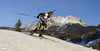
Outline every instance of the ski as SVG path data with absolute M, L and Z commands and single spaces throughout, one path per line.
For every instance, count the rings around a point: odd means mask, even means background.
M 40 39 L 46 39 L 48 38 L 42 37 L 40 37 L 35 35 L 31 35 L 29 36 L 33 36 Z
M 34 35 L 29 35 L 34 37 L 37 38 L 42 39 L 51 40 L 49 41 L 58 42 L 51 39 L 49 39 L 45 37 L 41 37 Z

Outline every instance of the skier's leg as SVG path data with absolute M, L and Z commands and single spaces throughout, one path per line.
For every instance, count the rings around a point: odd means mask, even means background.
M 39 21 L 38 26 L 35 30 L 32 30 L 30 35 L 33 35 L 34 33 L 35 32 L 41 28 L 41 23 Z
M 44 33 L 47 27 L 47 24 L 45 23 L 44 22 L 43 27 Z
M 45 33 L 45 32 L 47 25 L 48 24 L 43 24 L 43 30 L 42 28 L 40 35 L 39 33 L 39 37 L 43 37 L 43 35 L 41 34 Z
M 37 30 L 39 30 L 41 26 L 41 23 L 39 21 L 38 25 Z
M 44 31 L 43 28 L 40 32 L 39 37 L 43 37 L 43 35 L 42 35 Z

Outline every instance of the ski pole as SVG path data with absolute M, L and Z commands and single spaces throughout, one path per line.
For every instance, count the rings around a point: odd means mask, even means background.
M 18 13 L 18 14 L 26 16 L 28 16 L 36 18 L 36 16 L 32 16 L 28 14 Z
M 37 20 L 36 20 L 31 23 L 33 23 L 39 21 Z

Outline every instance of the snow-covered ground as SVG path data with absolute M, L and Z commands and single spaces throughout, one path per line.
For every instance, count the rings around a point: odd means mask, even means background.
M 100 41 L 100 38 L 97 39 L 92 41 L 91 41 L 85 45 L 88 47 L 89 47 L 94 44 L 97 45 L 97 42 Z
M 43 36 L 49 39 L 41 39 L 31 36 L 27 35 L 23 33 L 13 31 L 5 30 L 0 30 L 0 51 L 98 51 L 93 49 L 88 48 L 78 45 L 64 41 L 56 38 L 45 35 Z

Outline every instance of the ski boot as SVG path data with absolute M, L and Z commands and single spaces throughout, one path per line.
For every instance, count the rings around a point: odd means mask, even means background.
M 42 34 L 39 34 L 39 37 L 44 38 Z
M 34 32 L 34 30 L 32 30 L 30 35 L 33 36 Z

